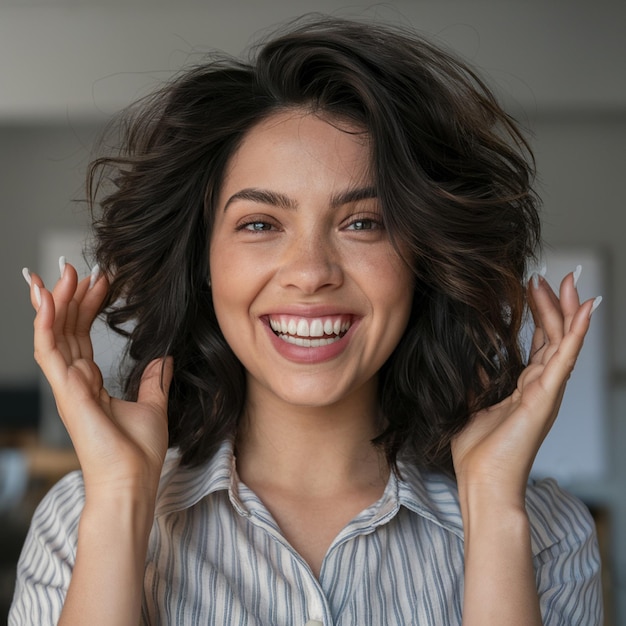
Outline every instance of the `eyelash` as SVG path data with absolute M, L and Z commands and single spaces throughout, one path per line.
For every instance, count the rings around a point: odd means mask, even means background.
M 239 226 L 238 230 L 247 230 L 251 232 L 262 232 L 270 230 L 272 227 L 272 225 L 266 222 L 258 221 L 252 221 L 254 222 L 249 222 Z M 258 226 L 262 226 L 262 228 L 255 228 Z
M 355 219 L 347 225 L 347 229 L 352 230 L 358 231 L 371 230 L 379 230 L 383 228 L 383 225 L 381 221 L 373 218 L 365 217 Z M 356 227 L 359 224 L 367 224 L 370 226 L 368 228 Z
M 236 230 L 256 233 L 267 232 L 278 229 L 278 226 L 271 221 L 264 217 L 256 219 L 255 218 L 249 219 L 237 225 Z M 343 228 L 346 230 L 363 232 L 361 231 L 367 231 L 382 230 L 384 226 L 381 220 L 373 217 L 355 217 Z M 362 226 L 367 224 L 367 228 Z M 261 225 L 261 229 L 256 227 Z
M 239 231 L 245 231 L 257 233 L 260 232 L 266 232 L 277 229 L 277 226 L 265 217 L 254 218 L 254 217 L 246 220 L 237 225 L 236 230 Z M 260 225 L 264 228 L 254 228 Z

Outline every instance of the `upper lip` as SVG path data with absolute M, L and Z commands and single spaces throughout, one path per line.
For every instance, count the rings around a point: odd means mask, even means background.
M 314 305 L 292 305 L 279 306 L 258 316 L 261 318 L 267 318 L 275 316 L 283 315 L 306 318 L 315 318 L 328 316 L 349 315 L 354 319 L 361 317 L 353 310 L 348 310 L 345 306 L 324 304 Z

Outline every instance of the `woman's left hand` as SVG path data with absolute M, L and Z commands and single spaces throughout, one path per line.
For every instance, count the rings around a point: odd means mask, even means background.
M 558 298 L 544 279 L 536 274 L 529 284 L 529 301 L 536 328 L 533 336 L 529 363 L 520 376 L 515 391 L 498 404 L 476 413 L 465 428 L 452 442 L 452 453 L 455 471 L 460 488 L 478 489 L 490 497 L 501 498 L 523 505 L 526 486 L 534 459 L 557 416 L 567 381 L 573 369 L 589 326 L 591 313 L 600 299 L 586 301 L 581 305 L 572 274 L 568 274 L 562 281 Z

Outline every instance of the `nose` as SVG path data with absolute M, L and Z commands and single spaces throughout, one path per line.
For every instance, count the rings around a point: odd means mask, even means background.
M 332 289 L 341 285 L 343 281 L 343 272 L 338 252 L 328 237 L 319 236 L 295 239 L 286 251 L 281 260 L 281 266 L 279 270 L 279 276 L 282 287 L 295 288 L 308 295 L 313 294 L 323 289 Z

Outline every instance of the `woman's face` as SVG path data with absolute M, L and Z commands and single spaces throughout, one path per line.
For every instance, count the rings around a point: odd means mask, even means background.
M 211 281 L 215 311 L 224 336 L 247 371 L 248 402 L 269 398 L 297 406 L 327 406 L 366 393 L 375 398 L 377 372 L 398 343 L 408 320 L 412 298 L 412 276 L 394 249 L 382 225 L 380 209 L 369 172 L 370 152 L 366 134 L 340 131 L 338 127 L 356 131 L 345 124 L 332 125 L 312 113 L 294 111 L 275 114 L 251 129 L 230 161 L 218 201 L 210 247 Z

